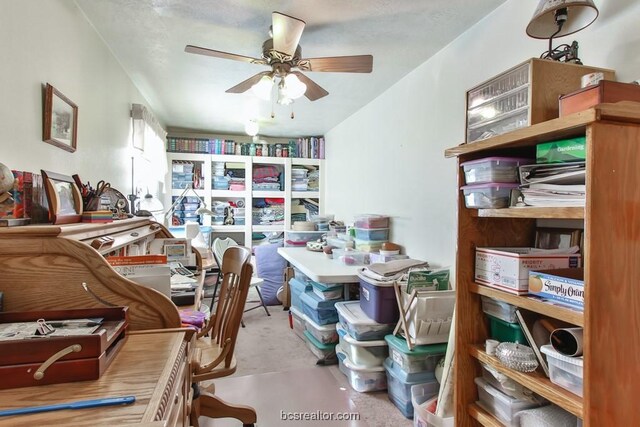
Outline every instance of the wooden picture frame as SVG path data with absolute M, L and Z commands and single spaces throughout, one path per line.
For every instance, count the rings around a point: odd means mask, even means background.
M 49 207 L 49 219 L 54 224 L 58 224 L 77 223 L 81 221 L 83 210 L 83 201 L 80 190 L 72 177 L 52 172 L 41 170 L 42 178 Z
M 70 100 L 55 88 L 47 82 L 45 90 L 44 113 L 43 136 L 43 141 L 51 144 L 70 152 L 75 152 L 77 145 L 77 132 L 78 110 L 77 105 Z
M 574 246 L 581 246 L 581 238 L 583 230 L 579 229 L 553 228 L 537 228 L 536 231 L 535 243 L 534 247 L 541 249 L 568 249 Z

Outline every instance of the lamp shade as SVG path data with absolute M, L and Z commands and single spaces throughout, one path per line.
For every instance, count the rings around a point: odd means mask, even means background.
M 548 39 L 558 31 L 558 26 L 555 15 L 557 10 L 562 9 L 567 9 L 567 18 L 560 32 L 553 37 L 565 36 L 579 31 L 593 23 L 598 16 L 599 12 L 592 0 L 541 0 L 538 5 L 526 29 L 526 33 L 533 38 Z
M 254 136 L 258 134 L 259 130 L 259 125 L 257 121 L 255 120 L 248 120 L 245 124 L 245 132 L 250 136 Z
M 307 88 L 306 84 L 301 81 L 295 74 L 289 74 L 284 77 L 285 83 L 286 93 L 289 98 L 296 99 L 302 97 L 305 93 Z
M 271 76 L 265 75 L 255 84 L 251 87 L 251 91 L 259 98 L 265 100 L 270 100 L 271 98 L 272 89 L 274 81 Z
M 140 210 L 144 210 L 148 211 L 152 213 L 162 212 L 164 208 L 162 204 L 159 200 L 149 193 L 148 192 L 140 202 L 139 207 Z

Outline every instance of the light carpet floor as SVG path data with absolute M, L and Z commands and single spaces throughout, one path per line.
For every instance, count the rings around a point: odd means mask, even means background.
M 234 403 L 245 403 L 254 402 L 258 417 L 257 427 L 298 426 L 302 427 L 333 426 L 409 427 L 413 425 L 389 400 L 386 392 L 358 393 L 351 388 L 346 377 L 340 372 L 337 365 L 327 366 L 315 366 L 316 358 L 301 339 L 289 327 L 288 312 L 282 310 L 282 306 L 273 306 L 268 309 L 272 315 L 268 318 L 262 308 L 245 313 L 244 320 L 246 327 L 240 330 L 236 346 L 237 372 L 232 376 L 214 381 L 217 394 Z M 361 415 L 359 423 L 349 422 L 280 421 L 280 413 L 282 411 L 303 411 L 356 412 Z M 200 421 L 202 427 L 229 427 L 243 425 L 235 420 L 211 420 L 203 417 Z M 237 396 L 243 396 L 248 400 L 238 401 Z M 247 379 L 237 377 L 253 376 Z M 249 300 L 254 299 L 250 293 Z

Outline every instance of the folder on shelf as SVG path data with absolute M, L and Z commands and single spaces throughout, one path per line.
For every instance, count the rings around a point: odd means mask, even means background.
M 543 183 L 561 185 L 584 185 L 586 173 L 586 162 L 573 162 L 575 163 L 556 164 L 535 164 L 519 166 L 519 172 L 522 186 L 525 187 L 531 184 Z

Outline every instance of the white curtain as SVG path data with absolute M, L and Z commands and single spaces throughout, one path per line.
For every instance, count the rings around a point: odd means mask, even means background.
M 141 156 L 149 165 L 139 172 L 144 176 L 144 180 L 149 185 L 153 182 L 163 184 L 168 167 L 165 149 L 166 132 L 148 109 L 144 106 L 140 104 L 132 104 L 131 114 L 133 122 L 133 144 L 134 148 L 141 150 Z

